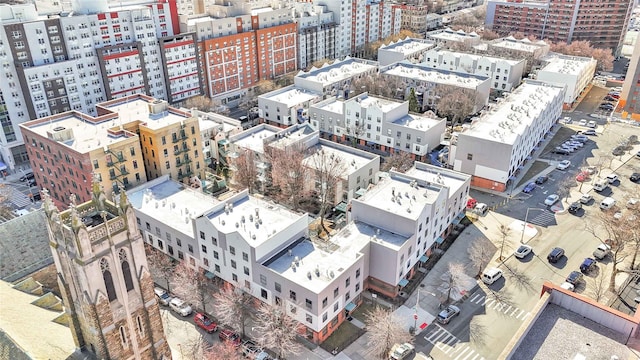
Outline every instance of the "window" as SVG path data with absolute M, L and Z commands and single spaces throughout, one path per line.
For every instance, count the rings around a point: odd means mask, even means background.
M 345 287 L 348 287 L 350 284 L 350 277 L 348 277 L 345 281 Z
M 199 235 L 200 233 L 200 239 L 205 239 L 205 235 L 203 231 L 200 231 Z
M 121 267 L 125 283 L 126 289 L 128 291 L 134 290 L 134 286 L 133 282 L 130 268 L 129 264 L 127 260 L 127 255 L 125 250 L 122 248 L 119 252 L 119 259 L 121 263 Z
M 348 290 L 345 295 L 345 301 L 348 301 L 350 298 L 350 293 Z
M 235 247 L 231 246 L 230 245 L 229 250 L 232 255 L 235 255 Z
M 184 259 L 184 255 L 182 251 L 178 251 L 178 258 L 182 260 Z
M 214 267 L 216 272 L 220 272 L 220 266 L 216 264 Z
M 469 153 L 468 155 L 467 153 L 467 159 L 469 160 L 473 160 L 473 154 Z
M 214 259 L 219 259 L 219 255 L 217 251 L 214 251 L 213 253 Z
M 267 293 L 268 292 L 264 289 L 261 289 L 261 296 L 263 299 L 267 299 L 268 298 Z
M 177 238 L 176 239 L 176 243 L 180 248 L 181 246 L 181 240 Z
M 110 302 L 116 300 L 117 296 L 115 290 L 111 273 L 110 273 L 108 261 L 104 257 L 100 262 L 101 269 L 106 290 L 108 299 Z
M 140 338 L 144 338 L 144 328 L 142 324 L 142 320 L 140 316 L 137 316 L 136 319 L 136 321 L 138 332 L 140 336 Z
M 290 299 L 294 301 L 298 301 L 296 299 L 296 292 L 295 292 L 291 290 L 290 291 Z
M 337 286 L 334 290 L 334 297 L 335 299 L 338 295 L 339 293 L 339 289 Z
M 215 246 L 219 245 L 217 243 L 217 239 L 213 237 L 210 239 L 212 240 L 212 244 Z
M 360 269 L 357 269 L 356 272 L 355 277 L 358 278 L 360 277 Z
M 322 306 L 324 309 L 327 305 L 328 303 L 328 299 L 326 296 L 322 301 Z
M 123 347 L 126 348 L 128 347 L 126 335 L 124 327 L 121 326 L 119 330 L 120 334 L 120 339 Z
M 245 266 L 243 267 L 244 273 L 245 275 L 249 275 L 250 274 L 249 269 L 249 268 Z
M 338 310 L 339 305 L 337 301 L 334 305 L 334 312 Z
M 356 292 L 360 290 L 360 283 L 356 283 L 355 288 Z
M 242 256 L 244 261 L 248 261 L 248 254 L 244 252 L 243 251 Z
M 312 322 L 313 324 L 312 316 L 310 314 L 306 314 L 306 321 L 311 324 Z
M 206 245 L 201 245 L 201 248 L 203 253 L 207 253 L 207 249 Z
M 209 262 L 207 258 L 203 258 L 203 262 L 206 267 L 209 267 Z
M 238 278 L 236 274 L 232 274 L 232 279 L 235 283 L 236 282 L 238 281 Z
M 235 260 L 231 260 L 231 267 L 234 269 L 238 268 L 237 267 L 236 262 Z
M 312 309 L 313 305 L 312 307 L 312 301 L 308 299 L 305 299 L 305 304 L 308 309 Z
M 275 291 L 280 292 L 281 292 L 281 284 L 280 284 L 276 282 L 274 283 L 275 287 Z
M 188 251 L 191 253 L 193 253 L 193 246 L 189 244 L 188 247 Z
M 261 273 L 259 277 L 261 285 L 266 286 L 267 284 L 267 279 L 265 275 L 262 274 Z

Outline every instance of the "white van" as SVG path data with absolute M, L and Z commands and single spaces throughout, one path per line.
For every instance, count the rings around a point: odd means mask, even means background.
M 618 180 L 618 176 L 615 174 L 610 174 L 608 175 L 607 175 L 606 179 L 610 185 L 614 183 Z
M 603 210 L 607 210 L 610 209 L 616 204 L 616 200 L 610 197 L 605 197 L 600 204 L 600 208 Z
M 482 280 L 485 284 L 490 285 L 502 277 L 503 273 L 500 269 L 496 268 L 492 268 L 484 271 L 482 275 Z
M 597 179 L 593 185 L 593 189 L 596 191 L 600 192 L 605 190 L 608 186 L 607 182 L 601 179 Z

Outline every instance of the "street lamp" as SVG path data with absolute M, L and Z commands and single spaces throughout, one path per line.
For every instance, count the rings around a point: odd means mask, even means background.
M 523 243 L 524 235 L 525 229 L 526 231 L 528 217 L 529 213 L 530 210 L 534 210 L 547 211 L 544 209 L 540 208 L 536 208 L 530 207 L 532 208 L 527 208 L 523 226 L 520 242 L 521 244 Z
M 422 290 L 418 288 L 417 290 L 417 294 L 416 303 L 414 310 L 415 310 L 414 315 L 414 328 L 413 326 L 414 331 L 417 331 L 417 327 L 418 311 L 419 304 L 420 294 Z M 427 291 L 423 291 L 426 293 L 437 298 L 437 296 L 435 293 Z

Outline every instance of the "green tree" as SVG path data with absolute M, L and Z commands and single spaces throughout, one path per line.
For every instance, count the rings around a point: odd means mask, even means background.
M 420 111 L 417 99 L 415 92 L 415 89 L 412 88 L 410 92 L 409 99 L 409 111 L 414 112 L 418 112 Z

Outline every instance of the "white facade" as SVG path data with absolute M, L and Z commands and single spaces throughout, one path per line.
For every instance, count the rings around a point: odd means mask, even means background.
M 352 13 L 355 0 L 314 0 L 313 5 L 324 5 L 328 10 L 334 14 L 334 19 L 339 25 L 338 35 L 336 38 L 336 58 L 349 55 L 353 53 L 352 44 L 352 37 L 355 36 L 352 31 Z
M 548 54 L 550 47 L 548 44 L 541 40 L 533 42 L 527 38 L 523 38 L 519 40 L 511 36 L 508 37 L 494 40 L 488 44 L 489 48 L 497 52 L 510 52 L 526 58 L 540 59 Z
M 463 53 L 439 49 L 433 49 L 428 51 L 424 55 L 424 63 L 427 67 L 452 71 L 481 75 L 489 78 L 491 88 L 500 91 L 510 91 L 514 88 L 519 85 L 523 75 L 526 63 L 524 59 L 518 61 L 514 60 Z
M 378 150 L 385 152 L 401 151 L 411 154 L 420 159 L 425 159 L 429 151 L 438 146 L 445 131 L 446 125 L 446 120 L 424 115 L 409 114 L 409 108 L 408 101 L 398 102 L 372 96 L 367 93 L 362 93 L 356 97 L 346 100 L 328 99 L 312 106 L 310 110 L 310 123 L 313 128 L 319 130 L 322 136 L 342 141 L 353 141 L 365 145 L 371 146 Z
M 438 44 L 446 46 L 453 46 L 456 44 L 462 44 L 470 46 L 474 46 L 480 44 L 481 38 L 477 33 L 473 32 L 467 33 L 462 30 L 455 31 L 449 28 L 427 32 L 426 39 L 433 41 Z
M 406 60 L 413 62 L 423 62 L 425 53 L 435 46 L 435 44 L 429 40 L 406 38 L 397 42 L 392 42 L 387 45 L 382 44 L 378 50 L 378 61 L 381 66 L 385 66 L 395 62 Z
M 437 88 L 444 87 L 453 90 L 458 88 L 472 92 L 475 96 L 475 105 L 470 114 L 480 111 L 488 102 L 491 83 L 490 79 L 486 76 L 446 70 L 430 68 L 424 64 L 414 64 L 404 61 L 403 62 L 395 63 L 380 69 L 380 73 L 385 77 L 392 77 L 401 80 L 406 87 L 405 98 L 408 98 L 411 89 L 415 90 L 416 96 L 419 104 L 423 109 L 436 107 L 438 92 Z
M 474 176 L 472 183 L 480 186 L 498 189 L 504 186 L 527 160 L 545 138 L 548 132 L 561 116 L 565 91 L 564 86 L 537 81 L 526 80 L 524 84 L 517 88 L 503 100 L 472 122 L 471 126 L 466 128 L 453 139 L 449 157 L 453 169 Z
M 201 135 L 201 139 L 203 146 L 202 152 L 205 164 L 216 163 L 220 161 L 220 151 L 219 144 L 225 140 L 228 140 L 230 136 L 237 134 L 243 131 L 242 125 L 240 121 L 226 116 L 211 112 L 206 113 L 195 109 L 190 109 L 191 114 L 198 118 L 199 127 Z
M 298 32 L 298 68 L 304 69 L 310 64 L 316 61 L 324 59 L 332 59 L 337 58 L 336 45 L 337 38 L 339 37 L 339 28 L 337 23 L 334 19 L 334 13 L 326 11 L 326 6 L 315 6 L 309 3 L 294 3 L 294 9 Z
M 374 74 L 378 72 L 377 62 L 354 58 L 346 57 L 343 61 L 335 60 L 332 64 L 326 63 L 320 68 L 313 67 L 309 72 L 300 71 L 294 78 L 294 85 L 299 88 L 307 90 L 313 93 L 320 94 L 327 96 L 343 96 L 348 95 L 349 86 L 352 79 Z
M 298 88 L 294 85 L 275 90 L 265 94 L 258 96 L 258 105 L 260 117 L 271 124 L 276 124 L 286 126 L 304 122 L 308 119 L 307 113 L 310 106 L 318 101 L 322 100 L 322 95 Z
M 597 65 L 597 61 L 593 58 L 559 55 L 561 54 L 554 54 L 544 60 L 546 64 L 543 68 L 537 71 L 536 79 L 542 81 L 560 84 L 566 86 L 566 91 L 564 101 L 567 104 L 571 104 L 577 99 L 593 78 Z

